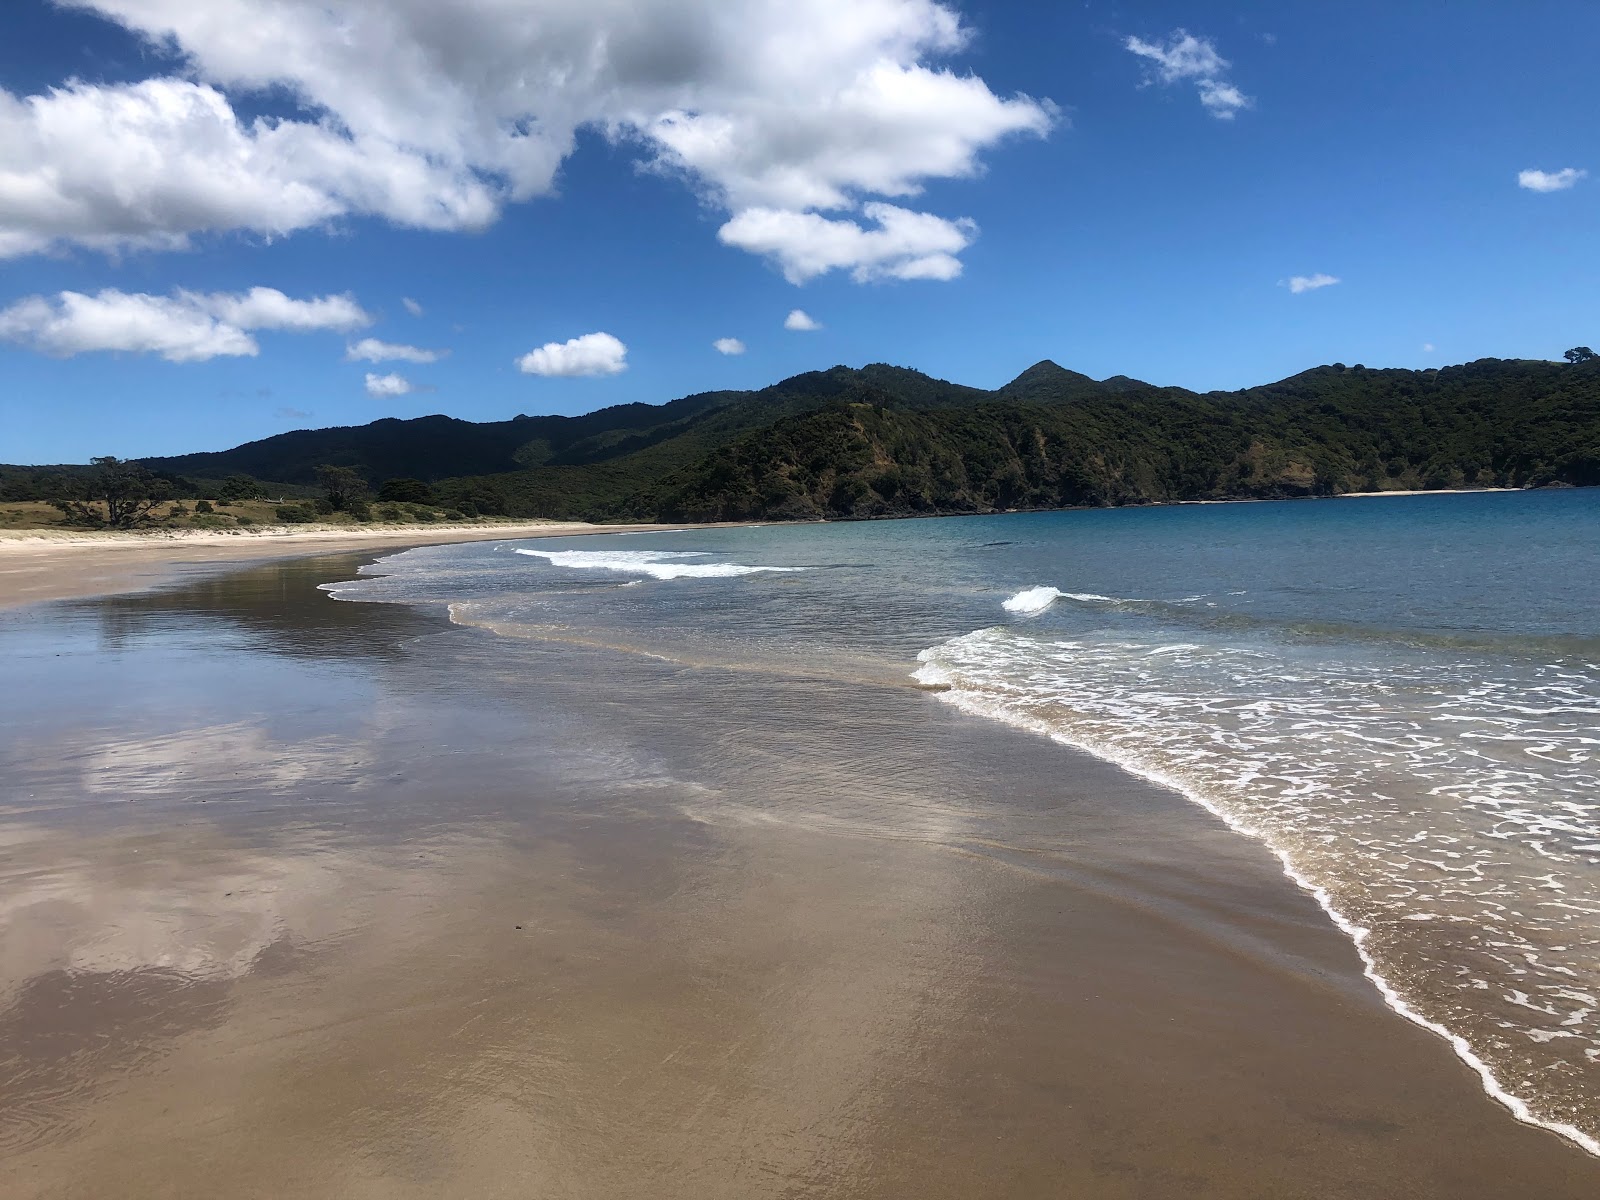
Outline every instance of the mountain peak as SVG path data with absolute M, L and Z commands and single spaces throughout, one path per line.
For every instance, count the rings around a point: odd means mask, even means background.
M 998 390 L 997 394 L 1005 398 L 1037 403 L 1050 403 L 1068 400 L 1102 391 L 1101 385 L 1089 376 L 1069 370 L 1048 359 L 1035 364 Z

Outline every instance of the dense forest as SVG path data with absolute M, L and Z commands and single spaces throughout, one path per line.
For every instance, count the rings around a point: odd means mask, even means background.
M 177 496 L 209 496 L 226 478 L 259 480 L 269 491 L 310 496 L 327 466 L 348 468 L 371 488 L 409 489 L 470 514 L 671 521 L 864 517 L 1209 499 L 1284 498 L 1410 487 L 1600 485 L 1600 360 L 1565 363 L 1491 359 L 1427 372 L 1327 365 L 1256 389 L 1200 394 L 1119 377 L 1097 381 L 1044 361 L 995 392 L 969 388 L 884 364 L 807 373 L 758 392 L 710 392 L 655 406 L 634 403 L 577 417 L 524 417 L 479 424 L 440 416 L 279 435 L 222 452 L 142 462 Z M 2 467 L 0 499 L 53 499 L 71 491 L 82 467 Z

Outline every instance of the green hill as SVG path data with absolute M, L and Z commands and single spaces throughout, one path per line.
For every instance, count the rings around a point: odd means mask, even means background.
M 1414 487 L 1600 485 L 1600 365 L 1490 359 L 1440 370 L 1416 371 L 1327 366 L 1242 392 L 1200 394 L 1118 376 L 1101 382 L 1043 361 L 992 393 L 883 364 L 806 373 L 757 392 L 708 392 L 659 405 L 631 404 L 576 417 L 543 416 L 480 424 L 439 416 L 279 435 L 222 452 L 146 460 L 146 465 L 198 493 L 212 481 L 240 473 L 292 489 L 309 487 L 322 463 L 353 467 L 374 486 L 396 476 L 426 480 L 446 502 L 509 515 L 681 521 L 876 516 L 1205 499 L 1279 498 Z M 53 486 L 45 468 L 0 468 L 0 488 L 13 499 Z

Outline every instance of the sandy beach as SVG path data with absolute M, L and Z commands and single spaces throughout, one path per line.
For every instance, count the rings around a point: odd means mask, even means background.
M 12 786 L 0 812 L 1 1163 L 12 1197 L 176 1196 L 964 1197 L 1561 1198 L 1596 1195 L 1600 1164 L 1556 1137 L 1514 1122 L 1440 1040 L 1395 1016 L 1363 976 L 1354 948 L 1266 850 L 1174 794 L 1039 738 L 957 712 L 914 686 L 685 665 L 620 649 L 546 643 L 513 664 L 502 639 L 404 606 L 339 603 L 317 590 L 372 556 L 302 538 L 245 544 L 7 549 L 36 579 L 8 585 L 12 601 L 115 587 L 145 590 L 0 615 L 12 686 L 0 704 L 0 767 Z

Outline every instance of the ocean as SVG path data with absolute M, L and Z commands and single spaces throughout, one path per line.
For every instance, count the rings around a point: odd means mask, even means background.
M 707 529 L 419 548 L 389 557 L 326 589 L 340 600 L 441 605 L 455 623 L 496 633 L 496 670 L 537 686 L 539 648 L 557 644 L 603 648 L 661 663 L 827 680 L 833 687 L 901 681 L 942 702 L 1087 752 L 1177 791 L 1243 835 L 1262 840 L 1357 944 L 1373 984 L 1396 1012 L 1443 1035 L 1512 1113 L 1600 1153 L 1600 869 L 1600 491 L 1564 490 L 1040 513 L 868 523 Z M 868 825 L 885 835 L 951 841 L 981 853 L 1033 854 L 1071 839 L 1070 815 L 937 795 L 908 796 L 900 810 L 860 809 L 829 793 L 822 763 L 810 795 L 744 796 L 751 818 Z M 734 747 L 741 723 L 781 723 L 784 714 L 741 711 L 730 693 L 725 740 Z M 894 730 L 874 721 L 850 750 L 865 757 Z M 596 692 L 626 701 L 627 673 L 595 681 Z

